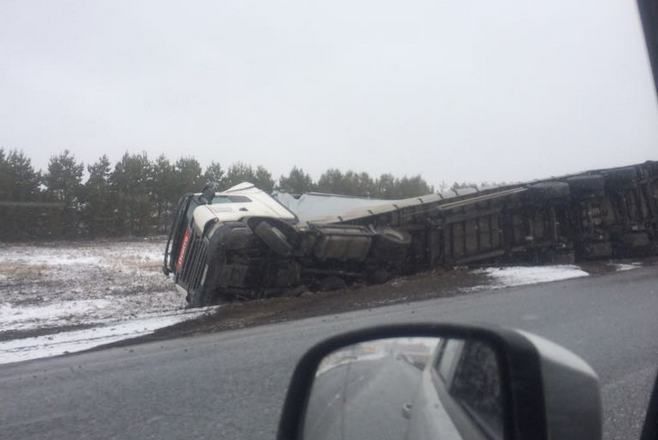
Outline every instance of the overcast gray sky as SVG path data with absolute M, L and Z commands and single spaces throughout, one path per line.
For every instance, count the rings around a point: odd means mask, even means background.
M 475 1 L 451 0 L 337 0 L 318 2 L 307 0 L 109 1 L 0 0 L 0 147 L 22 149 L 38 167 L 45 167 L 50 156 L 67 148 L 87 164 L 105 153 L 115 162 L 126 150 L 170 157 L 193 155 L 203 163 L 243 161 L 268 167 L 277 177 L 297 164 L 316 176 L 329 167 L 401 174 L 421 174 L 431 182 L 519 180 L 658 158 L 658 108 L 635 2 L 628 0 Z

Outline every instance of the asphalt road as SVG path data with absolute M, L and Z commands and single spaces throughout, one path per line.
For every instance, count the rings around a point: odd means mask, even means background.
M 562 344 L 584 358 L 599 374 L 602 385 L 605 439 L 637 439 L 658 363 L 658 266 L 631 271 L 529 287 L 515 288 L 349 313 L 190 338 L 186 338 L 9 365 L 0 366 L 0 439 L 77 439 L 189 439 L 206 438 L 237 439 L 274 439 L 281 405 L 292 370 L 299 356 L 314 343 L 334 333 L 366 325 L 414 320 L 454 320 L 492 322 L 529 330 Z

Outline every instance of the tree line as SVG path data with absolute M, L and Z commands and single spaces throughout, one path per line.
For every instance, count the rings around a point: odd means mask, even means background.
M 0 149 L 0 241 L 146 236 L 166 233 L 180 196 L 187 192 L 198 192 L 210 182 L 218 192 L 247 180 L 268 193 L 276 190 L 298 194 L 312 191 L 364 197 L 393 199 L 412 197 L 430 193 L 435 190 L 420 176 L 398 178 L 388 173 L 374 178 L 367 173 L 329 169 L 316 181 L 302 169 L 294 166 L 288 174 L 276 180 L 266 168 L 238 162 L 224 168 L 219 162 L 212 162 L 204 169 L 194 157 L 182 157 L 173 162 L 163 155 L 152 160 L 144 153 L 126 153 L 113 165 L 105 154 L 94 163 L 86 165 L 76 159 L 68 150 L 51 157 L 45 171 L 35 170 L 30 159 L 21 151 Z

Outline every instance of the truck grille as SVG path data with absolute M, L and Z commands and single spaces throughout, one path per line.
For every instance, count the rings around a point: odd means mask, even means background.
M 191 291 L 199 287 L 201 284 L 206 265 L 207 257 L 207 243 L 203 238 L 198 236 L 193 230 L 189 246 L 185 258 L 182 269 L 178 277 L 178 283 L 187 290 Z

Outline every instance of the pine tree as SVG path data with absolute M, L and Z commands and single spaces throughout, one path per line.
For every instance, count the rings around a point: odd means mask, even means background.
M 305 173 L 303 169 L 294 166 L 287 176 L 280 176 L 278 188 L 282 191 L 288 192 L 294 194 L 300 194 L 310 192 L 314 190 L 314 184 L 310 175 Z
M 380 176 L 377 180 L 375 184 L 376 188 L 375 193 L 375 197 L 379 198 L 390 199 L 395 199 L 400 198 L 399 194 L 398 189 L 399 180 L 389 173 L 385 173 Z
M 255 183 L 256 177 L 254 171 L 252 167 L 241 162 L 236 162 L 230 166 L 225 177 L 223 187 L 224 190 L 236 185 L 244 182 Z
M 160 155 L 152 165 L 151 195 L 157 221 L 157 229 L 159 233 L 165 233 L 171 221 L 178 198 L 182 195 L 179 191 L 175 167 L 170 162 L 164 155 Z
M 199 192 L 205 184 L 203 181 L 201 166 L 197 160 L 191 157 L 183 157 L 176 161 L 174 168 L 174 172 L 176 184 L 176 189 L 179 196 L 188 192 Z
M 273 191 L 274 183 L 275 183 L 270 172 L 263 167 L 259 165 L 256 170 L 253 181 L 252 183 L 258 188 L 267 193 L 271 193 Z
M 116 194 L 115 217 L 115 225 L 119 234 L 137 235 L 141 236 L 149 234 L 158 220 L 154 218 L 151 202 L 152 198 L 150 193 L 152 176 L 152 169 L 146 153 L 132 155 L 125 153 L 121 160 L 116 164 L 110 179 L 112 189 Z
M 110 162 L 106 155 L 102 155 L 95 164 L 87 166 L 89 177 L 84 186 L 83 220 L 87 226 L 89 234 L 92 238 L 114 235 L 117 233 L 114 223 L 114 210 L 116 203 L 116 198 L 110 184 L 110 178 L 112 173 Z
M 434 188 L 430 186 L 424 181 L 420 175 L 409 177 L 405 176 L 400 180 L 399 185 L 399 192 L 401 198 L 405 198 L 416 197 L 428 194 L 434 192 Z
M 206 169 L 204 175 L 204 179 L 206 184 L 214 184 L 217 189 L 222 188 L 225 177 L 225 172 L 219 163 L 213 161 Z
M 12 240 L 33 239 L 43 235 L 40 225 L 43 223 L 44 215 L 41 208 L 35 208 L 29 204 L 40 200 L 40 173 L 34 170 L 30 160 L 21 152 L 13 150 L 6 154 L 4 150 L 0 150 L 0 240 Z
M 61 155 L 51 157 L 48 166 L 48 171 L 43 177 L 43 182 L 46 187 L 46 194 L 49 200 L 63 203 L 63 209 L 59 215 L 52 215 L 50 222 L 52 232 L 56 238 L 65 237 L 69 238 L 78 236 L 80 232 L 79 228 L 80 218 L 80 204 L 82 185 L 82 178 L 84 167 L 82 163 L 78 163 L 70 151 L 65 150 Z
M 345 185 L 343 175 L 341 171 L 337 169 L 329 169 L 320 176 L 317 185 L 317 189 L 319 192 L 335 194 L 347 194 L 346 191 L 348 190 Z
M 40 185 L 41 177 L 40 173 L 34 170 L 30 159 L 26 157 L 23 153 L 13 149 L 8 155 L 6 160 L 8 174 L 7 185 L 5 192 L 8 200 L 15 201 L 32 201 L 37 200 L 40 193 Z

